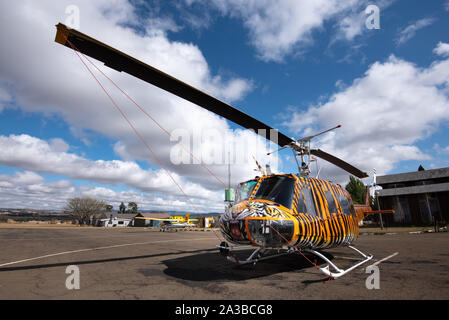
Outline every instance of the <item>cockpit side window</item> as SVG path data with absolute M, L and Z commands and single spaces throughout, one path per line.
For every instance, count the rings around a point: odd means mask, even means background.
M 257 180 L 249 180 L 251 181 L 244 182 L 239 184 L 237 188 L 236 197 L 236 203 L 244 200 L 248 200 L 257 184 Z

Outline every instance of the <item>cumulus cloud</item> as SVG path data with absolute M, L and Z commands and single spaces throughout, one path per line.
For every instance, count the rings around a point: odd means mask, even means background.
M 362 77 L 357 79 L 350 85 L 341 89 L 326 101 L 302 111 L 294 111 L 286 124 L 300 136 L 305 136 L 322 128 L 331 127 L 338 123 L 342 124 L 342 128 L 335 132 L 331 132 L 315 142 L 316 146 L 336 155 L 368 172 L 374 168 L 381 174 L 391 171 L 399 161 L 431 159 L 429 155 L 424 154 L 414 143 L 426 138 L 436 131 L 439 125 L 449 121 L 449 59 L 433 62 L 428 68 L 420 68 L 413 64 L 392 55 L 386 61 L 373 63 Z M 340 180 L 347 179 L 347 175 L 331 166 L 324 172 L 329 176 L 338 175 Z
M 447 43 L 439 42 L 437 46 L 434 50 L 435 55 L 436 54 L 444 57 L 449 56 L 449 44 Z
M 51 207 L 50 203 L 60 209 L 68 198 L 79 196 L 88 196 L 105 200 L 114 203 L 120 203 L 121 199 L 138 202 L 142 209 L 158 209 L 173 210 L 189 210 L 205 212 L 222 207 L 223 194 L 219 191 L 210 191 L 199 185 L 191 183 L 172 172 L 170 173 L 182 187 L 188 199 L 178 190 L 164 170 L 143 170 L 134 162 L 128 162 L 117 160 L 106 161 L 100 160 L 93 161 L 74 154 L 58 150 L 58 146 L 40 139 L 25 134 L 21 135 L 0 136 L 0 149 L 5 151 L 0 154 L 0 164 L 27 170 L 23 172 L 17 172 L 12 175 L 0 175 L 0 185 L 3 203 L 20 204 L 20 207 L 30 207 L 33 203 L 36 208 Z M 67 180 L 47 183 L 44 178 L 33 171 L 44 173 L 65 176 L 72 179 L 85 180 L 107 185 L 127 185 L 131 190 L 117 192 L 107 187 L 75 186 Z M 19 199 L 24 199 L 21 205 Z M 39 198 L 43 203 L 38 203 Z
M 343 39 L 350 41 L 354 39 L 357 36 L 363 33 L 366 28 L 365 23 L 367 17 L 364 11 L 356 12 L 346 16 L 341 19 L 338 24 L 339 26 L 339 31 L 337 35 L 336 40 Z
M 302 1 L 290 0 L 273 1 L 265 0 L 214 0 L 210 1 L 198 0 L 184 0 L 187 6 L 201 5 L 201 12 L 208 12 L 212 7 L 223 15 L 242 20 L 245 27 L 249 32 L 250 41 L 257 51 L 258 57 L 263 60 L 281 62 L 286 56 L 302 54 L 313 42 L 313 34 L 322 31 L 326 23 L 331 24 L 335 33 L 332 38 L 331 44 L 341 40 L 352 41 L 367 30 L 365 23 L 368 16 L 365 11 L 368 5 L 376 5 L 382 10 L 388 7 L 395 0 L 379 0 L 373 1 L 361 0 L 346 0 L 342 1 L 332 0 L 306 0 Z
M 206 2 L 199 0 L 187 0 L 186 3 L 190 5 L 197 3 L 206 3 L 212 6 L 223 14 L 243 20 L 245 27 L 249 30 L 251 42 L 256 49 L 260 58 L 267 61 L 282 61 L 285 56 L 297 52 L 313 42 L 312 33 L 323 28 L 324 23 L 333 19 L 338 20 L 337 26 L 341 27 L 346 38 L 353 39 L 356 35 L 361 33 L 362 17 L 362 11 L 366 8 L 367 1 L 347 0 L 343 1 L 315 0 L 301 1 L 291 0 L 274 1 L 264 0 L 231 0 L 223 1 L 215 0 Z
M 27 184 L 25 185 L 37 184 L 43 182 L 45 179 L 41 176 L 33 172 L 29 171 L 25 171 L 23 172 L 15 172 L 13 176 L 5 175 L 0 175 L 0 180 L 13 184 Z
M 66 176 L 73 179 L 86 180 L 104 184 L 117 185 L 122 183 L 130 187 L 149 192 L 164 192 L 168 194 L 178 195 L 182 194 L 176 187 L 168 175 L 162 170 L 143 170 L 136 162 L 116 160 L 107 161 L 101 160 L 92 161 L 72 153 L 68 153 L 60 150 L 58 145 L 50 144 L 43 140 L 23 134 L 21 135 L 0 136 L 0 149 L 4 151 L 0 155 L 0 164 L 13 167 L 40 172 Z M 195 197 L 207 197 L 214 196 L 214 193 L 197 185 L 185 181 L 174 172 L 169 173 L 182 185 L 185 192 Z M 22 174 L 16 178 L 17 182 L 35 177 L 34 173 L 28 172 L 26 175 Z
M 2 208 L 26 208 L 55 210 L 64 208 L 68 199 L 75 197 L 89 197 L 103 200 L 114 206 L 114 210 L 118 210 L 120 203 L 136 202 L 141 210 L 159 210 L 163 211 L 172 210 L 185 212 L 192 210 L 188 201 L 173 195 L 163 196 L 153 193 L 147 193 L 134 190 L 117 191 L 105 186 L 77 186 L 67 180 L 60 180 L 52 182 L 46 182 L 43 177 L 33 172 L 27 171 L 23 172 L 16 172 L 11 175 L 0 175 L 0 200 Z M 210 199 L 195 199 L 195 206 L 198 212 L 219 212 L 223 209 L 221 203 Z
M 54 138 L 49 141 L 49 146 L 51 150 L 58 152 L 67 152 L 69 149 L 69 145 L 62 139 L 58 138 Z
M 3 47 L 0 59 L 0 101 L 14 101 L 15 105 L 25 111 L 47 115 L 57 114 L 67 122 L 73 135 L 83 141 L 88 147 L 95 148 L 91 134 L 103 135 L 115 142 L 115 150 L 125 161 L 92 161 L 68 152 L 70 147 L 60 139 L 56 138 L 48 142 L 28 136 L 1 137 L 4 144 L 9 144 L 9 151 L 2 154 L 3 164 L 26 170 L 62 174 L 73 178 L 112 184 L 121 182 L 140 190 L 152 190 L 157 187 L 171 195 L 176 188 L 171 182 L 171 189 L 161 170 L 144 171 L 133 160 L 144 160 L 151 166 L 159 165 L 107 98 L 86 70 L 72 50 L 54 43 L 55 25 L 58 21 L 65 23 L 67 19 L 66 8 L 72 1 L 40 1 L 0 2 L 0 11 L 10 13 L 0 20 L 0 28 L 10 31 L 0 33 L 0 41 L 9 45 Z M 175 31 L 179 29 L 173 21 L 160 19 L 142 22 L 131 4 L 127 0 L 101 1 L 77 1 L 80 15 L 80 26 L 82 31 L 162 70 L 212 95 L 231 103 L 240 99 L 253 89 L 253 80 L 236 77 L 225 77 L 211 72 L 206 59 L 195 44 L 169 40 L 166 31 Z M 188 102 L 132 77 L 100 65 L 97 61 L 93 61 L 169 132 L 179 129 L 187 130 L 193 138 L 193 131 L 202 132 L 212 129 L 224 132 L 230 129 L 225 120 Z M 224 186 L 199 165 L 174 165 L 170 160 L 170 151 L 174 144 L 165 133 L 113 87 L 110 83 L 100 76 L 100 80 L 164 165 L 183 182 L 186 189 L 204 198 Z M 248 155 L 250 160 L 232 164 L 233 183 L 249 178 L 254 175 L 252 158 Z M 227 165 L 215 164 L 209 168 L 223 181 L 227 180 Z M 271 147 L 265 144 L 253 154 L 267 164 L 266 153 Z M 208 140 L 199 144 L 200 154 L 207 154 L 214 145 Z M 235 139 L 235 148 L 245 144 L 237 139 L 248 134 L 237 131 L 232 133 Z M 147 24 L 147 29 L 137 31 L 132 27 L 141 22 Z M 31 154 L 42 163 L 25 158 Z M 64 162 L 69 164 L 64 170 Z

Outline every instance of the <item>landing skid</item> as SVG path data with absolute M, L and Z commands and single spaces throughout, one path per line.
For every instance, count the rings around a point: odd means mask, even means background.
M 250 248 L 254 246 L 229 246 L 226 242 L 222 242 L 222 243 L 216 247 L 219 248 L 221 254 L 227 257 L 228 260 L 235 263 L 239 265 L 254 264 L 254 265 L 259 261 L 265 260 L 277 257 L 284 255 L 293 253 L 295 251 L 291 248 L 287 249 L 281 249 L 285 252 L 280 252 L 272 254 L 267 253 L 274 250 L 270 250 L 262 248 L 258 248 L 253 251 L 249 257 L 243 260 L 238 258 L 233 252 L 235 249 Z
M 354 247 L 350 246 L 347 247 L 359 253 L 363 258 L 364 259 L 356 263 L 350 267 L 344 270 L 339 268 L 326 257 L 322 254 L 317 251 L 309 249 L 303 250 L 304 252 L 308 252 L 313 254 L 317 256 L 327 262 L 328 264 L 327 266 L 320 268 L 318 268 L 321 272 L 330 277 L 335 279 L 340 277 L 346 274 L 361 265 L 372 259 L 374 257 L 371 255 L 366 255 L 359 250 Z M 333 267 L 332 268 L 335 272 L 330 272 L 330 267 Z
M 238 258 L 233 252 L 235 249 L 248 248 L 253 246 L 229 246 L 225 241 L 216 247 L 219 248 L 221 254 L 227 257 L 228 260 L 240 265 L 250 264 L 251 263 L 255 265 L 258 261 L 269 259 L 292 253 L 299 250 L 295 248 L 291 247 L 287 249 L 282 249 L 284 252 L 279 253 L 280 249 L 276 254 L 267 254 L 270 250 L 262 248 L 258 248 L 253 251 L 249 257 L 243 260 Z M 363 260 L 359 261 L 347 269 L 340 269 L 325 256 L 316 250 L 306 249 L 301 250 L 301 252 L 307 252 L 317 256 L 329 264 L 321 268 L 317 267 L 320 271 L 331 278 L 336 279 L 348 273 L 363 264 L 372 259 L 373 255 L 367 255 L 352 246 L 347 247 L 360 254 L 363 258 Z M 331 266 L 334 271 L 329 271 Z

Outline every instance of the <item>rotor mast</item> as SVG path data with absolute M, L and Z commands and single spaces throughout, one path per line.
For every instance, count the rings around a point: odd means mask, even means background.
M 310 141 L 314 138 L 318 136 L 323 134 L 341 127 L 341 124 L 334 127 L 326 130 L 325 130 L 313 135 L 297 140 L 293 142 L 288 146 L 292 148 L 295 157 L 298 168 L 298 172 L 299 172 L 301 176 L 309 176 L 311 172 L 310 166 L 311 162 L 311 155 L 315 152 L 310 147 Z M 298 155 L 300 158 L 300 165 L 297 159 Z M 282 149 L 282 148 L 277 151 Z

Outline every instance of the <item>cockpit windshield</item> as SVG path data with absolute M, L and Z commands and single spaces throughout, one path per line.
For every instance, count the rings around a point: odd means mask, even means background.
M 280 204 L 287 208 L 291 209 L 294 191 L 295 179 L 285 176 L 272 176 L 274 177 L 265 178 L 261 183 L 253 199 L 262 199 L 272 201 Z
M 237 186 L 235 203 L 236 202 L 237 203 L 241 201 L 249 199 L 254 189 L 257 184 L 257 180 L 251 180 L 246 182 L 241 183 Z

